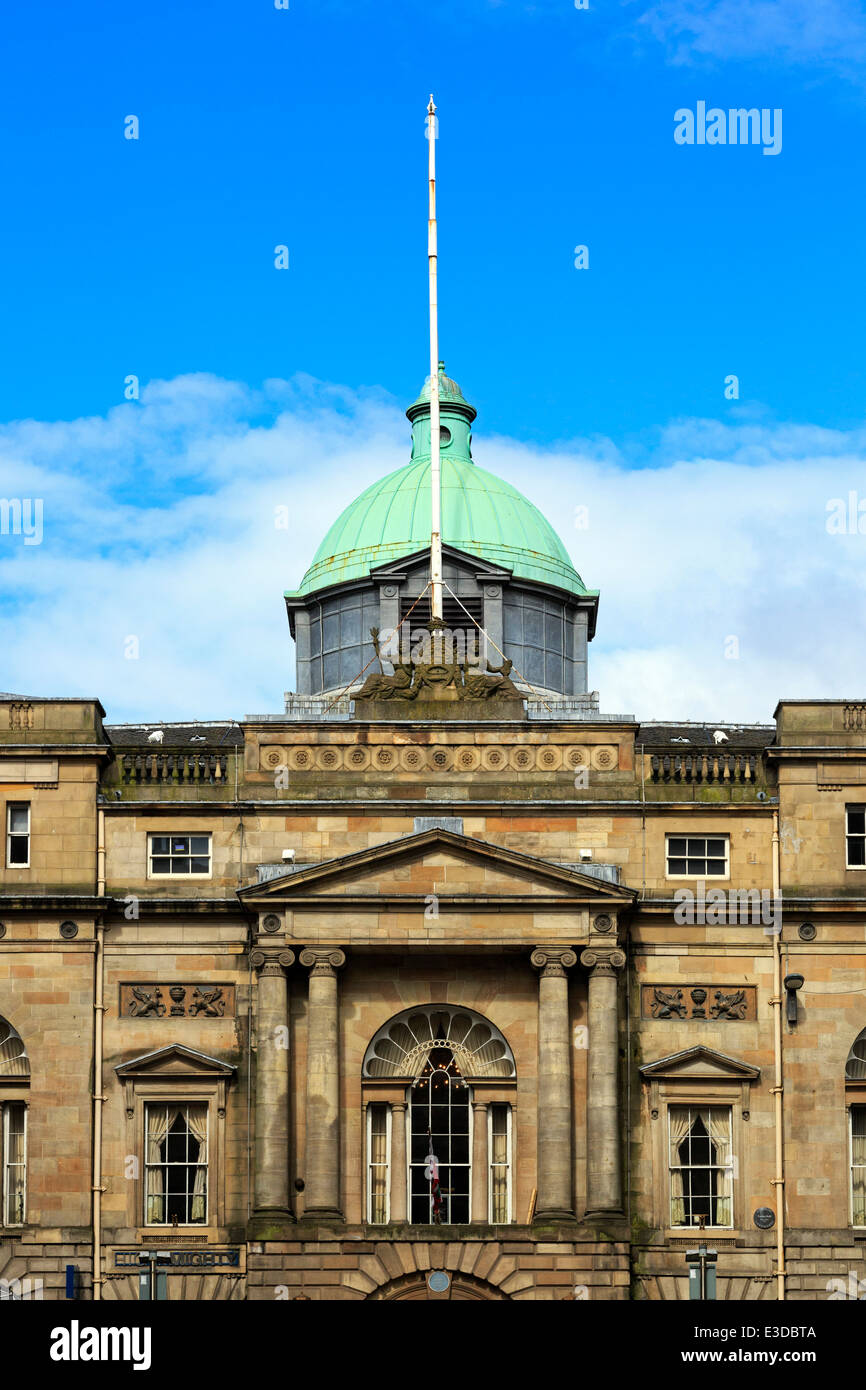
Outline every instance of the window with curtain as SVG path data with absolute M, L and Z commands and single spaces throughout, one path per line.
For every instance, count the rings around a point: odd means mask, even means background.
M 202 1224 L 207 1222 L 208 1168 L 208 1106 L 204 1103 L 178 1105 L 149 1103 L 145 1111 L 146 1129 L 146 1205 L 145 1220 L 147 1225 Z
M 488 1112 L 490 1180 L 489 1187 L 489 1219 L 492 1224 L 504 1224 L 510 1222 L 511 1196 L 511 1106 L 503 1103 L 490 1104 Z M 480 1213 L 476 1219 L 483 1219 Z
M 7 1226 L 22 1225 L 26 1218 L 26 1105 L 22 1102 L 8 1102 L 2 1106 L 2 1223 Z
M 371 1224 L 386 1224 L 388 1220 L 389 1194 L 389 1106 L 382 1103 L 368 1105 L 367 1112 L 368 1192 L 368 1219 Z
M 850 1112 L 851 1142 L 852 1223 L 856 1226 L 866 1226 L 866 1105 L 851 1106 Z
M 732 1111 L 730 1107 L 670 1106 L 669 1111 L 669 1159 L 672 1226 L 698 1227 L 702 1216 L 708 1226 L 732 1226 L 732 1190 L 733 1164 L 731 1142 Z

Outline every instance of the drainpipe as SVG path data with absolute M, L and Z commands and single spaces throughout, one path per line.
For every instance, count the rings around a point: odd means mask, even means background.
M 783 1141 L 782 1002 L 781 932 L 782 928 L 781 912 L 779 813 L 776 809 L 773 813 L 772 862 L 774 915 L 774 926 L 778 928 L 773 934 L 774 978 L 773 997 L 770 1002 L 775 1010 L 774 1025 L 774 1047 L 775 1081 L 773 1088 L 775 1119 L 775 1177 L 773 1181 L 776 1197 L 777 1253 L 777 1297 L 780 1302 L 786 1300 L 785 1232 L 785 1214 L 786 1210 Z
M 103 1027 L 105 1007 L 104 998 L 104 916 L 98 915 L 95 925 L 94 982 L 94 1035 L 93 1058 L 93 1127 L 92 1142 L 93 1162 L 92 1185 L 92 1271 L 93 1301 L 100 1301 L 103 1283 L 101 1241 L 102 1157 L 102 1107 L 106 1099 L 103 1093 Z M 105 816 L 103 808 L 97 810 L 97 897 L 104 897 L 106 884 L 105 871 Z

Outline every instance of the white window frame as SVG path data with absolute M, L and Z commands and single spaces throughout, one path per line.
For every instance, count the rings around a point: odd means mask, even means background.
M 849 859 L 849 843 L 851 839 L 863 840 L 866 845 L 866 831 L 853 833 L 849 829 L 849 816 L 851 812 L 857 812 L 866 815 L 866 805 L 853 803 L 845 805 L 845 856 L 846 870 L 856 872 L 866 871 L 866 862 L 859 864 L 852 864 Z
M 2 1110 L 2 1182 L 0 1182 L 0 1197 L 2 1197 L 2 1209 L 0 1209 L 0 1225 L 9 1228 L 27 1225 L 28 1173 L 28 1106 L 25 1102 L 7 1101 L 0 1106 Z M 9 1135 L 11 1107 L 20 1103 L 23 1107 L 23 1163 L 12 1165 L 8 1158 L 10 1146 Z M 9 1204 L 12 1196 L 9 1180 L 9 1171 L 14 1166 L 23 1168 L 23 1185 L 24 1207 L 21 1221 L 10 1220 Z
M 862 1164 L 855 1165 L 853 1159 L 853 1125 L 854 1111 L 858 1110 L 866 1113 L 866 1103 L 862 1104 L 850 1104 L 848 1110 L 849 1184 L 849 1218 L 851 1226 L 855 1229 L 860 1230 L 866 1229 L 866 1223 L 857 1223 L 854 1219 L 854 1169 L 866 1166 Z
M 734 1141 L 734 1110 L 731 1104 L 711 1102 L 674 1101 L 667 1105 L 667 1176 L 668 1229 L 672 1231 L 696 1231 L 701 1228 L 696 1224 L 673 1223 L 673 1206 L 674 1196 L 672 1176 L 675 1168 L 679 1171 L 715 1170 L 721 1177 L 728 1171 L 721 1165 L 676 1165 L 672 1164 L 671 1119 L 673 1109 L 684 1109 L 697 1113 L 713 1110 L 727 1110 L 732 1148 Z M 715 1193 L 717 1198 L 728 1199 L 730 1219 L 727 1223 L 707 1222 L 705 1230 L 735 1230 L 735 1168 L 727 1182 L 727 1191 Z
M 197 880 L 211 879 L 213 870 L 213 832 L 187 831 L 177 833 L 154 831 L 147 834 L 147 879 Z M 203 855 L 193 855 L 191 846 L 193 838 L 206 838 L 208 842 L 207 858 L 208 868 L 207 872 L 153 871 L 153 858 L 159 859 L 186 858 L 190 859 L 204 857 Z M 188 854 L 159 853 L 154 855 L 153 843 L 156 838 L 165 838 L 171 841 L 185 838 L 190 844 L 190 850 Z
M 496 1102 L 489 1103 L 487 1116 L 488 1132 L 488 1209 L 487 1216 L 488 1224 L 512 1224 L 512 1183 L 513 1161 L 512 1155 L 513 1131 L 513 1108 L 510 1102 Z M 494 1109 L 500 1106 L 504 1108 L 506 1115 L 506 1159 L 505 1163 L 506 1173 L 506 1214 L 504 1222 L 494 1222 L 493 1205 L 494 1192 L 493 1175 L 493 1166 L 504 1166 L 493 1163 L 493 1123 Z
M 391 1209 L 392 1173 L 392 1125 L 393 1115 L 392 1106 L 387 1102 L 371 1101 L 367 1104 L 366 1123 L 366 1218 L 369 1225 L 389 1224 Z M 385 1218 L 383 1222 L 374 1222 L 372 1203 L 373 1199 L 372 1172 L 374 1165 L 372 1161 L 373 1146 L 372 1141 L 372 1124 L 374 1108 L 383 1107 L 385 1114 L 385 1163 L 375 1167 L 385 1167 Z M 403 1118 L 405 1122 L 407 1112 L 403 1111 Z
M 695 835 L 689 832 L 665 832 L 665 879 L 677 881 L 704 881 L 708 884 L 730 881 L 730 861 L 731 845 L 729 832 L 709 832 L 699 835 Z M 724 860 L 725 864 L 725 874 L 709 874 L 706 870 L 707 861 L 706 844 L 709 839 L 719 839 L 724 842 L 725 850 Z M 671 859 L 691 858 L 702 858 L 705 867 L 702 873 L 670 873 L 669 866 Z M 671 855 L 669 847 L 672 839 L 686 839 L 686 855 Z M 688 841 L 704 841 L 704 851 L 702 855 L 688 855 Z
M 171 1228 L 174 1224 L 172 1220 L 167 1219 L 160 1221 L 149 1220 L 148 1199 L 148 1173 L 153 1168 L 163 1168 L 168 1165 L 148 1162 L 149 1111 L 151 1107 L 163 1109 L 199 1107 L 205 1111 L 207 1127 L 207 1157 L 204 1165 L 171 1165 L 176 1166 L 204 1166 L 206 1170 L 204 1215 L 201 1220 L 178 1221 L 178 1228 L 191 1230 L 206 1229 L 210 1224 L 211 1202 L 211 1192 L 213 1173 L 211 1154 L 212 1128 L 211 1121 L 211 1107 L 208 1101 L 202 1098 L 181 1100 L 145 1100 L 143 1113 L 144 1131 L 143 1172 L 144 1177 L 143 1192 L 144 1201 L 143 1226 L 149 1228 Z M 187 1193 L 190 1203 L 193 1194 Z
M 451 1171 L 456 1168 L 465 1169 L 467 1173 L 468 1188 L 467 1221 L 446 1223 L 464 1226 L 473 1221 L 472 1208 L 475 1112 L 473 1103 L 473 1090 L 461 1076 L 461 1081 L 467 1092 L 468 1130 L 468 1161 L 464 1164 L 455 1164 L 448 1161 L 440 1160 L 440 1167 L 445 1166 Z M 427 1221 L 413 1223 L 412 1212 L 413 1193 L 412 1188 L 412 1171 L 425 1165 L 421 1162 L 413 1162 L 411 1153 L 412 1135 L 412 1111 L 417 1082 L 408 1088 L 407 1111 L 407 1208 L 409 1224 L 428 1225 Z M 443 1207 L 447 1205 L 448 1217 L 452 1217 L 451 1206 L 452 1193 L 446 1196 L 442 1194 Z M 451 1117 L 452 1109 L 449 1104 L 449 1124 L 448 1137 L 453 1139 L 453 1131 L 451 1127 Z
M 11 801 L 6 803 L 6 869 L 29 869 L 31 865 L 30 841 L 31 837 L 31 802 Z M 25 840 L 27 851 L 26 862 L 13 863 L 11 857 L 12 840 Z M 11 827 L 12 817 L 12 811 L 25 809 L 27 813 L 27 826 L 26 831 L 13 831 Z

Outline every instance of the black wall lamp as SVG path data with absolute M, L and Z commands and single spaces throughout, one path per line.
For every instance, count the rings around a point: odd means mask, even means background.
M 783 984 L 787 994 L 786 1007 L 786 1014 L 787 1020 L 791 1025 L 796 1025 L 798 1016 L 797 993 L 803 986 L 805 982 L 802 974 L 794 973 L 785 976 Z

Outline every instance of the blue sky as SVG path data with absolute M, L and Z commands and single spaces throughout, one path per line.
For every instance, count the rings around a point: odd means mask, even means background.
M 849 425 L 859 418 L 864 395 L 862 246 L 866 94 L 850 55 L 864 26 L 855 6 L 790 4 L 659 5 L 594 0 L 581 12 L 568 0 L 440 0 L 292 0 L 287 12 L 263 0 L 73 5 L 50 2 L 7 12 L 0 102 L 0 171 L 8 210 L 0 229 L 3 323 L 11 351 L 0 380 L 0 419 L 102 413 L 119 399 L 128 372 L 149 380 L 204 370 L 252 384 L 301 371 L 354 387 L 377 384 L 408 404 L 424 374 L 426 358 L 426 181 L 423 113 L 430 87 L 439 102 L 442 351 L 479 408 L 484 428 L 547 442 L 595 432 L 625 437 L 680 415 L 725 416 L 724 377 L 739 375 L 742 406 L 815 423 Z M 784 144 L 777 158 L 750 147 L 676 147 L 672 113 L 701 99 L 720 107 L 783 108 Z M 683 44 L 674 16 L 729 14 L 708 55 Z M 816 37 L 790 54 L 801 17 L 823 15 Z M 274 271 L 273 246 L 290 246 L 290 271 Z M 574 245 L 590 246 L 590 271 L 574 270 Z M 739 56 L 737 33 L 752 28 L 756 51 Z M 140 117 L 140 140 L 122 138 L 126 114 Z
M 425 99 L 432 88 L 439 106 L 441 346 L 447 364 L 479 411 L 475 455 L 547 506 L 586 581 L 603 592 L 592 678 L 606 707 L 649 715 L 767 718 L 778 694 L 849 693 L 862 677 L 857 630 L 821 633 L 832 646 L 817 663 L 810 642 L 830 592 L 836 613 L 863 609 L 863 536 L 827 537 L 826 502 L 862 487 L 864 149 L 866 145 L 866 17 L 856 0 L 671 0 L 667 3 L 488 0 L 291 0 L 288 12 L 265 0 L 79 5 L 50 1 L 6 13 L 0 85 L 0 316 L 5 347 L 0 387 L 0 488 L 3 496 L 45 496 L 45 541 L 36 548 L 0 536 L 0 688 L 100 694 L 114 719 L 276 711 L 293 674 L 280 592 L 296 584 L 332 514 L 375 476 L 405 459 L 407 429 L 401 415 L 427 370 Z M 697 105 L 782 109 L 783 151 L 768 158 L 758 146 L 677 146 L 673 112 Z M 245 635 L 275 652 L 270 672 L 238 665 Z M 147 629 L 148 671 L 118 657 L 125 635 Z M 740 665 L 706 666 L 731 632 L 747 634 Z M 569 518 L 591 493 L 597 499 L 590 533 L 576 535 Z M 294 530 L 273 535 L 273 506 L 291 501 Z M 122 401 L 128 375 L 141 378 L 141 401 Z M 589 245 L 590 269 L 574 269 L 575 245 Z M 274 269 L 276 245 L 289 245 L 290 270 Z M 242 568 L 242 603 L 222 586 Z M 128 114 L 140 118 L 140 139 L 123 139 Z M 724 399 L 727 375 L 739 376 L 739 401 Z

